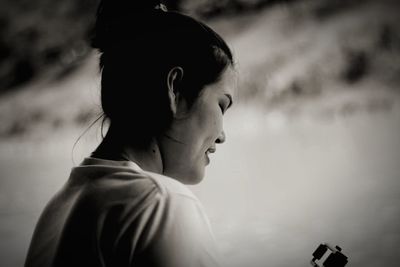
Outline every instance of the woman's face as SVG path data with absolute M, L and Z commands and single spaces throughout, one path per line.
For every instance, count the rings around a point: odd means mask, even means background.
M 226 110 L 231 106 L 233 94 L 236 84 L 236 73 L 230 66 L 222 75 L 219 81 L 204 88 L 191 107 L 185 111 L 183 116 L 174 119 L 170 128 L 161 140 L 161 145 L 163 160 L 164 174 L 174 178 L 186 184 L 195 184 L 201 181 L 204 175 L 205 167 L 210 161 L 209 154 L 216 152 L 216 144 L 220 144 L 224 142 L 226 137 L 223 128 L 223 116 Z M 184 109 L 186 105 L 179 105 L 178 111 Z

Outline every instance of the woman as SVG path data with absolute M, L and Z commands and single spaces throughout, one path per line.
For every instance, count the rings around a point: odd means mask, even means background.
M 110 125 L 106 135 L 96 150 L 77 167 L 73 168 L 69 179 L 65 185 L 46 207 L 36 227 L 26 261 L 26 266 L 186 266 L 218 266 L 218 258 L 214 241 L 207 218 L 198 200 L 183 184 L 196 184 L 203 179 L 205 166 L 209 163 L 209 154 L 216 152 L 216 144 L 224 143 L 223 114 L 231 106 L 235 80 L 234 65 L 231 52 L 221 37 L 208 27 L 192 18 L 175 12 L 169 12 L 161 5 L 151 0 L 133 4 L 129 1 L 103 0 L 98 10 L 93 46 L 100 50 L 101 84 L 101 102 L 104 114 Z

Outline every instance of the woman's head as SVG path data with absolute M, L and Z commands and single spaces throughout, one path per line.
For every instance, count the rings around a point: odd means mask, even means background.
M 209 153 L 216 153 L 216 145 L 225 142 L 226 137 L 223 128 L 223 115 L 232 104 L 232 100 L 236 84 L 236 72 L 231 68 L 227 68 L 223 73 L 218 81 L 209 85 L 206 85 L 190 108 L 187 108 L 187 103 L 185 100 L 179 101 L 172 105 L 174 112 L 174 118 L 170 126 L 159 140 L 159 144 L 163 155 L 164 170 L 164 174 L 176 178 L 182 182 L 188 184 L 194 184 L 200 182 L 204 175 L 205 166 L 209 164 Z M 169 87 L 173 90 L 173 86 Z
M 190 17 L 174 12 L 167 12 L 160 8 L 155 8 L 159 1 L 144 1 L 140 2 L 124 0 L 103 0 L 100 5 L 97 16 L 95 36 L 93 40 L 93 46 L 101 51 L 100 66 L 102 70 L 101 91 L 101 98 L 104 114 L 109 120 L 114 132 L 119 132 L 122 138 L 129 140 L 132 146 L 146 146 L 153 139 L 164 135 L 171 127 L 176 115 L 172 109 L 169 80 L 174 74 L 173 89 L 179 101 L 184 102 L 189 112 L 204 90 L 213 90 L 212 85 L 218 83 L 233 63 L 232 53 L 221 37 L 206 25 Z

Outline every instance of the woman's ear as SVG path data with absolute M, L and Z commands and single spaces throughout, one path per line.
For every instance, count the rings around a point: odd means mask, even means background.
M 176 115 L 178 107 L 180 94 L 179 89 L 180 91 L 180 86 L 179 86 L 184 74 L 183 69 L 180 67 L 173 67 L 169 72 L 167 76 L 167 80 L 168 94 L 170 105 L 171 110 L 174 116 Z

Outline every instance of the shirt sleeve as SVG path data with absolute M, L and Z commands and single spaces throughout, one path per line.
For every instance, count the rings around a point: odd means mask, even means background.
M 140 219 L 147 225 L 140 242 L 141 250 L 138 255 L 138 260 L 144 262 L 146 266 L 165 267 L 209 267 L 218 266 L 217 251 L 214 238 L 209 225 L 208 219 L 203 210 L 201 205 L 198 200 L 186 195 L 174 194 L 170 194 L 166 195 L 158 194 L 155 200 L 149 208 L 144 211 Z
M 214 237 L 211 230 L 207 217 L 201 205 L 198 200 L 185 195 L 175 194 L 171 194 L 164 198 L 160 197 L 153 207 L 153 210 L 157 215 L 153 217 L 149 216 L 149 226 L 151 230 L 147 240 L 143 243 L 144 247 L 144 255 L 153 261 L 151 266 L 173 267 L 208 267 L 219 266 L 218 255 Z
M 124 216 L 120 216 L 118 230 L 114 240 L 113 255 L 113 263 L 124 261 L 124 264 L 117 266 L 132 266 L 177 267 L 211 267 L 220 266 L 218 256 L 217 248 L 214 237 L 211 230 L 208 219 L 199 201 L 193 197 L 183 194 L 157 191 L 153 193 L 149 202 L 138 211 L 137 206 L 134 211 L 123 211 Z

